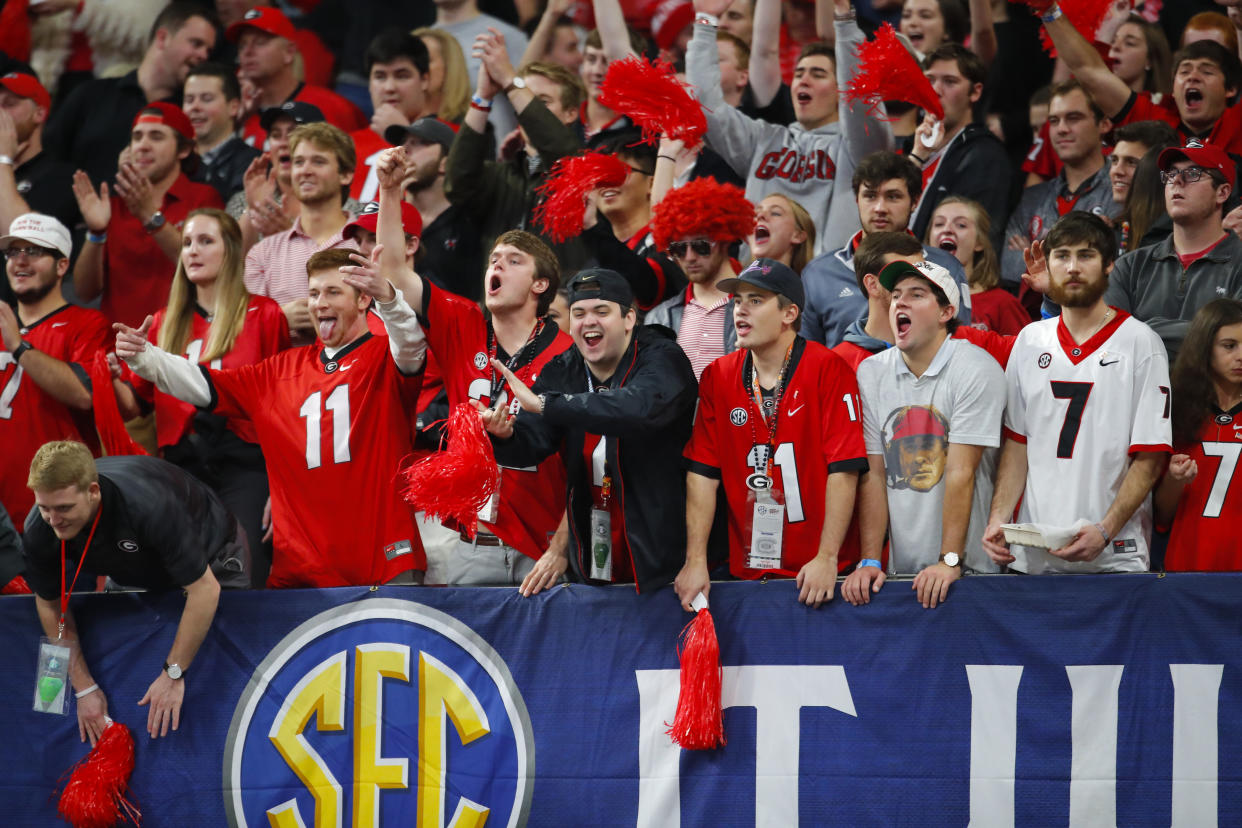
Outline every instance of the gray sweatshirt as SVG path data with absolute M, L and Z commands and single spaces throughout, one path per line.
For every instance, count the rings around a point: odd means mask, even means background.
M 725 102 L 721 88 L 715 27 L 697 23 L 686 56 L 687 75 L 705 110 L 708 125 L 707 142 L 738 174 L 747 178 L 746 197 L 756 204 L 769 193 L 781 193 L 803 205 L 816 225 L 816 255 L 841 247 L 861 227 L 850 181 L 858 160 L 870 153 L 894 147 L 889 122 L 868 114 L 866 103 L 841 104 L 839 121 L 811 131 L 796 123 L 785 127 L 750 118 Z M 836 21 L 837 86 L 844 88 L 857 69 L 857 46 L 864 38 L 855 21 Z

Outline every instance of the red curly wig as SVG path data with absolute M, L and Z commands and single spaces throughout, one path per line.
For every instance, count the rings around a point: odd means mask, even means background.
M 755 207 L 737 186 L 722 184 L 711 178 L 701 178 L 669 191 L 653 211 L 652 232 L 657 249 L 666 250 L 671 242 L 691 238 L 707 238 L 715 241 L 734 242 L 745 238 L 753 231 L 755 224 Z

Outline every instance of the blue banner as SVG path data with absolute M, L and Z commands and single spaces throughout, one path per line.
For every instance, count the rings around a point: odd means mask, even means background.
M 631 589 L 566 586 L 529 600 L 510 589 L 357 588 L 224 594 L 210 634 L 189 671 L 180 731 L 153 741 L 145 734 L 146 710 L 137 706 L 171 646 L 183 603 L 181 595 L 86 595 L 73 602 L 88 661 L 115 717 L 132 728 L 138 747 L 131 791 L 146 826 L 698 826 L 715 825 L 976 826 L 1205 826 L 1242 824 L 1242 771 L 1232 759 L 1242 752 L 1242 613 L 1242 575 L 1121 576 L 969 577 L 934 611 L 919 607 L 907 582 L 891 582 L 866 607 L 803 608 L 790 581 L 716 584 L 709 596 L 721 643 L 727 745 L 714 752 L 682 752 L 664 735 L 678 699 L 676 637 L 687 620 L 670 588 L 639 597 Z M 74 715 L 52 716 L 31 711 L 39 629 L 31 598 L 0 598 L 0 646 L 10 661 L 0 680 L 5 738 L 0 777 L 0 813 L 10 826 L 54 825 L 57 779 L 84 753 Z

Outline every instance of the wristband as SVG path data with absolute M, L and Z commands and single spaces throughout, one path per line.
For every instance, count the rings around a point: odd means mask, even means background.
M 100 689 L 99 688 L 98 684 L 92 684 L 91 686 L 81 691 L 75 692 L 75 698 L 80 699 Z
M 861 559 L 857 567 L 859 569 L 867 567 L 871 567 L 879 569 L 882 568 L 880 561 L 875 559 Z
M 11 355 L 15 364 L 19 363 L 22 356 L 28 351 L 33 350 L 33 346 L 28 342 L 22 341 L 11 353 Z
M 834 22 L 848 22 L 856 20 L 856 11 L 852 4 L 848 11 L 840 14 L 834 13 Z
M 657 155 L 658 159 L 662 159 L 669 160 L 674 162 L 677 160 L 673 157 L 668 155 Z
M 16 166 L 15 160 L 11 156 L 5 155 L 0 155 L 0 165 L 4 165 L 14 167 Z
M 485 111 L 489 111 L 492 107 L 492 103 L 491 99 L 484 98 L 477 94 L 472 94 L 470 101 L 471 107 Z
M 1054 4 L 1041 17 L 1042 22 L 1046 24 L 1051 23 L 1063 16 L 1062 12 L 1058 5 Z
M 920 157 L 913 153 L 910 153 L 907 157 L 921 165 L 923 165 L 926 163 L 927 159 Z
M 702 11 L 698 11 L 695 16 L 695 24 L 701 24 L 708 25 L 712 27 L 719 27 L 719 18 L 715 15 Z
M 103 245 L 107 240 L 108 234 L 106 230 L 101 233 L 96 233 L 88 229 L 86 233 L 86 240 L 89 242 Z
M 1102 524 L 1103 523 L 1097 523 L 1093 525 L 1100 532 L 1104 539 L 1106 545 L 1111 541 L 1111 537 Z

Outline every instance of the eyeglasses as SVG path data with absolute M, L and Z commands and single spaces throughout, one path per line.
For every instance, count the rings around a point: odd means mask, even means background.
M 32 258 L 39 258 L 46 255 L 51 256 L 56 255 L 56 251 L 46 248 L 38 246 L 10 246 L 3 252 L 6 259 L 15 259 L 22 255 Z
M 1179 170 L 1171 170 L 1161 171 L 1160 176 L 1162 182 L 1166 186 L 1175 182 L 1180 177 L 1185 185 L 1186 184 L 1198 182 L 1204 175 L 1211 175 L 1210 171 L 1200 167 L 1194 166 L 1190 166 Z
M 691 250 L 698 256 L 708 256 L 712 251 L 714 244 L 711 240 L 694 240 L 692 241 L 682 241 L 670 243 L 668 251 L 671 256 L 678 259 L 686 257 L 687 249 Z

